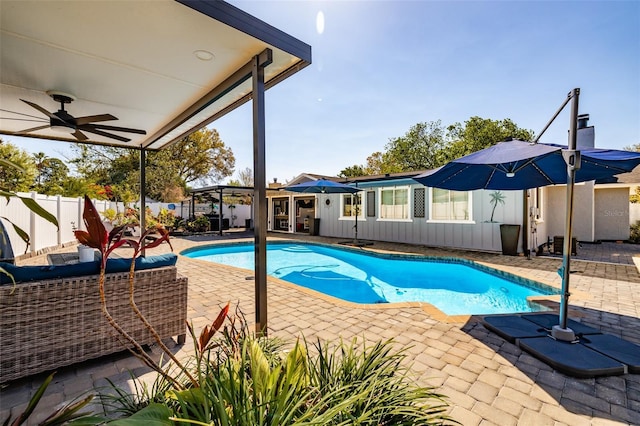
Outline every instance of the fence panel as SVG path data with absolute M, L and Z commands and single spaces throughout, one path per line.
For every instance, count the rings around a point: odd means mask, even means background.
M 57 218 L 59 225 L 57 231 L 54 225 L 30 211 L 17 197 L 11 197 L 8 203 L 0 203 L 0 216 L 6 218 L 26 232 L 30 237 L 31 244 L 28 248 L 11 225 L 5 221 L 5 225 L 15 255 L 19 256 L 27 252 L 40 253 L 44 250 L 71 243 L 75 241 L 73 229 L 85 229 L 82 217 L 85 199 L 56 196 L 50 196 L 33 193 L 19 193 L 20 196 L 32 198 L 42 207 Z M 252 218 L 251 205 L 237 205 L 231 209 L 228 205 L 223 205 L 223 217 L 229 218 L 231 226 L 244 227 L 246 219 Z M 101 213 L 108 209 L 113 209 L 119 212 L 124 211 L 124 204 L 101 200 L 92 200 L 98 212 Z M 162 207 L 169 209 L 170 203 L 154 203 L 146 204 L 156 216 Z M 188 217 L 188 205 L 184 204 L 184 211 L 179 204 L 174 204 L 172 210 L 179 216 Z M 212 206 L 203 204 L 198 211 L 209 212 Z

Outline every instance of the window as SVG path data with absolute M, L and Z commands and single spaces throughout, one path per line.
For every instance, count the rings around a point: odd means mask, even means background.
M 437 221 L 471 221 L 471 193 L 466 191 L 453 191 L 435 188 L 431 188 L 431 199 L 430 220 Z
M 355 217 L 357 213 L 360 218 L 364 218 L 364 210 L 362 204 L 363 199 L 361 193 L 354 194 L 343 194 L 342 199 L 342 218 Z
M 380 190 L 380 219 L 409 219 L 409 195 L 408 188 L 386 188 Z

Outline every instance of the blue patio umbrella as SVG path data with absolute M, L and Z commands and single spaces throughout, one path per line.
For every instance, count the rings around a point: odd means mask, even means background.
M 286 187 L 284 189 L 294 192 L 319 194 L 322 193 L 330 194 L 347 193 L 354 194 L 361 191 L 359 188 L 338 182 L 322 179 L 317 179 L 319 180 L 310 181 Z M 357 219 L 358 215 L 356 212 L 355 219 L 355 236 L 354 241 L 357 245 L 358 224 Z
M 324 193 L 330 194 L 339 193 L 349 193 L 353 194 L 361 191 L 358 188 L 338 182 L 323 179 L 319 179 L 290 186 L 283 188 L 289 191 L 303 193 L 315 193 L 313 194 Z
M 554 327 L 552 334 L 556 339 L 571 341 L 575 339 L 575 334 L 567 326 L 568 301 L 569 297 L 570 250 L 573 207 L 573 183 L 610 178 L 614 175 L 631 171 L 640 164 L 640 153 L 605 149 L 594 149 L 576 150 L 576 130 L 574 117 L 573 126 L 570 130 L 570 146 L 526 142 L 517 140 L 500 143 L 457 159 L 441 167 L 417 176 L 413 179 L 426 186 L 461 191 L 481 189 L 500 190 L 522 190 L 556 184 L 567 184 L 567 203 L 563 252 L 563 264 L 559 271 L 562 278 L 562 294 L 558 326 Z
M 481 189 L 498 190 L 522 190 L 550 185 L 567 183 L 567 171 L 563 151 L 567 151 L 567 146 L 527 142 L 518 140 L 500 143 L 457 159 L 441 167 L 418 175 L 414 179 L 426 186 L 461 191 Z M 575 182 L 582 182 L 610 178 L 614 175 L 631 171 L 640 163 L 640 153 L 606 149 L 586 149 L 581 151 L 581 166 L 575 173 Z

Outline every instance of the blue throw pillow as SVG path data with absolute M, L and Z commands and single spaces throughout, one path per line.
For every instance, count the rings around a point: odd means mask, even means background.
M 100 261 L 93 261 L 67 265 L 20 266 L 18 266 L 8 263 L 0 263 L 0 267 L 12 275 L 16 282 L 38 281 L 42 280 L 99 274 Z M 142 270 L 175 265 L 177 261 L 177 256 L 174 252 L 165 254 L 146 257 L 140 257 L 136 259 L 135 270 Z M 131 264 L 131 259 L 121 258 L 107 259 L 106 273 L 123 272 L 128 272 Z M 3 273 L 0 273 L 0 284 L 12 283 L 11 278 Z

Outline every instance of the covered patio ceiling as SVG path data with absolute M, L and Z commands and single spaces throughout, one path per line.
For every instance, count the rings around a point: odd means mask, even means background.
M 55 140 L 135 148 L 141 150 L 141 207 L 145 204 L 145 151 L 161 149 L 210 123 L 248 101 L 252 101 L 253 118 L 255 247 L 256 332 L 267 334 L 266 228 L 267 218 L 265 166 L 265 91 L 311 63 L 310 46 L 221 0 L 87 1 L 63 1 L 0 0 L 0 134 Z M 141 227 L 145 228 L 145 215 L 141 216 Z
M 72 95 L 75 99 L 64 107 L 74 118 L 107 114 L 118 118 L 94 124 L 145 130 L 145 134 L 99 129 L 131 141 L 124 141 L 82 130 L 86 143 L 155 150 L 169 145 L 250 100 L 252 96 L 251 61 L 257 54 L 264 65 L 264 83 L 266 90 L 311 63 L 310 46 L 223 1 L 164 0 L 144 1 L 57 1 L 1 0 L 0 8 L 0 134 L 76 142 L 80 141 L 71 134 L 49 128 L 51 117 L 20 99 L 36 104 L 52 114 L 60 109 L 60 103 L 53 100 L 46 92 L 55 91 Z M 19 132 L 41 126 L 47 127 L 27 133 Z

